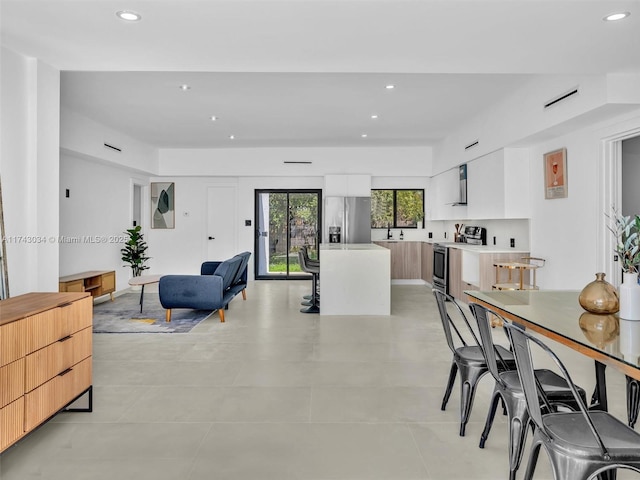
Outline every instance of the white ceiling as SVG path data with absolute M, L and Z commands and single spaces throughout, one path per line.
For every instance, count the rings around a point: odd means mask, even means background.
M 170 147 L 430 145 L 470 117 L 537 75 L 597 74 L 640 71 L 640 0 L 335 0 L 166 0 L 109 1 L 99 0 L 0 0 L 1 41 L 6 47 L 41 60 L 62 70 L 62 104 L 151 145 Z M 115 17 L 116 10 L 131 9 L 143 15 L 142 21 L 127 25 Z M 606 14 L 619 10 L 632 12 L 628 19 L 615 23 L 601 21 Z M 179 90 L 181 84 L 191 85 L 190 91 Z M 391 91 L 384 88 L 389 82 L 397 87 Z M 211 114 L 220 118 L 211 123 Z

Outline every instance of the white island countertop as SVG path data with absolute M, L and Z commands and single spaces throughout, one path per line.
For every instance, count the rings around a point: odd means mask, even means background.
M 389 249 L 371 243 L 369 244 L 320 244 L 320 267 L 321 291 L 320 315 L 390 315 L 390 253 Z
M 435 241 L 429 240 L 428 243 L 444 245 L 449 248 L 453 248 L 465 251 L 480 253 L 506 253 L 529 254 L 530 250 L 525 248 L 517 248 L 503 247 L 495 245 L 477 245 L 459 242 L 443 241 Z
M 385 248 L 373 243 L 353 244 L 341 244 L 322 243 L 320 247 L 321 252 L 327 250 L 357 251 L 368 250 L 376 250 L 383 249 Z

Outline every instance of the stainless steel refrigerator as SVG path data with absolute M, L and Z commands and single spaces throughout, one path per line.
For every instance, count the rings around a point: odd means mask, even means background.
M 371 197 L 325 197 L 324 220 L 324 241 L 329 243 L 330 241 L 349 244 L 362 243 L 371 243 Z M 336 238 L 336 231 L 339 235 Z

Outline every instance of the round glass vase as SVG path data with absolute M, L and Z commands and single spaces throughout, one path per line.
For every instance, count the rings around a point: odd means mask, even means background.
M 638 284 L 638 273 L 623 272 L 623 282 L 619 287 L 620 306 L 619 317 L 622 319 L 634 321 L 640 321 L 640 284 Z
M 584 287 L 579 296 L 579 302 L 582 307 L 589 312 L 597 314 L 612 314 L 618 312 L 620 307 L 618 293 L 615 287 L 605 280 L 605 273 L 596 273 L 596 279 Z

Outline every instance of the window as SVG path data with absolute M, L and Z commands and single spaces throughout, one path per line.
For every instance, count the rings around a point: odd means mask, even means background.
M 424 217 L 424 189 L 389 189 L 387 190 L 372 190 L 371 195 L 371 218 L 372 228 L 417 228 L 419 223 Z

